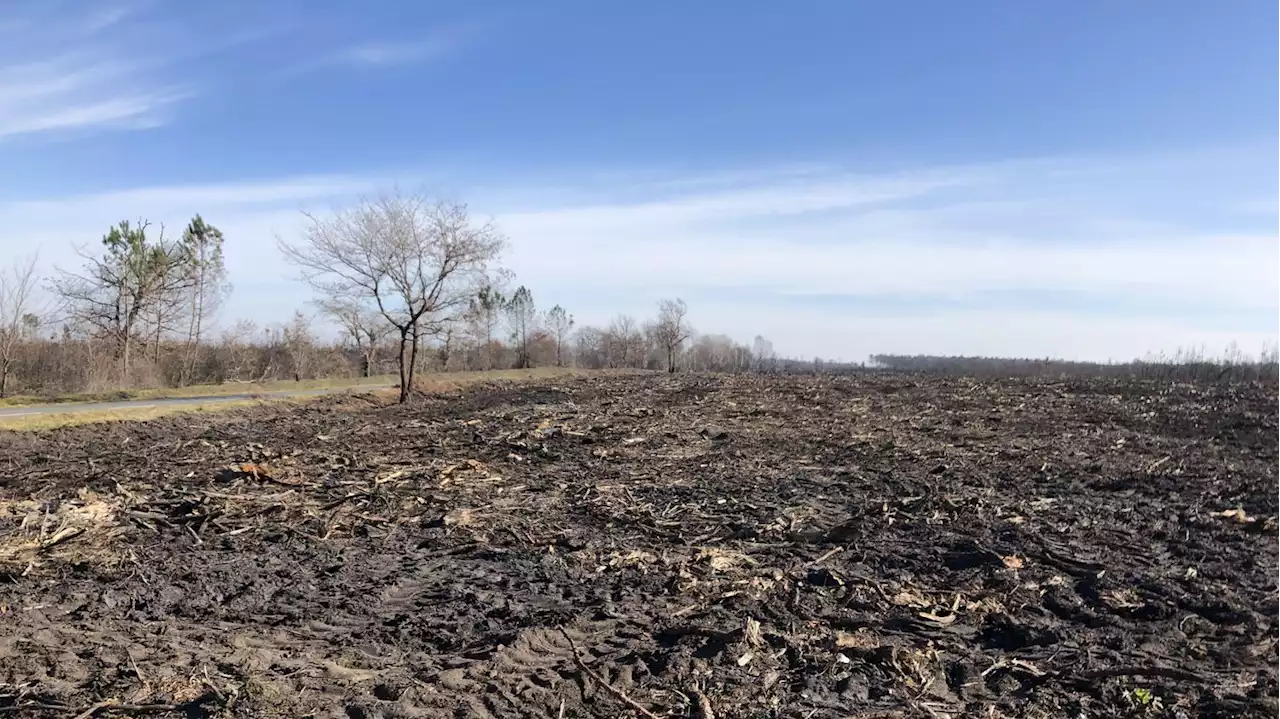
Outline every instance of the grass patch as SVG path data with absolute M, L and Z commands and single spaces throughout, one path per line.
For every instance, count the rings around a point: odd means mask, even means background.
M 229 395 L 356 388 L 367 387 L 396 387 L 399 379 L 394 373 L 366 378 L 333 378 L 296 381 L 280 380 L 265 382 L 226 383 L 214 385 L 196 385 L 174 388 L 126 389 L 87 393 L 72 393 L 56 395 L 15 395 L 0 399 L 0 407 L 12 407 L 53 404 L 88 403 L 193 397 L 213 397 Z M 477 381 L 515 379 L 537 379 L 584 373 L 594 371 L 565 367 L 537 367 L 539 368 L 457 372 L 420 373 L 415 377 L 416 383 L 428 386 L 434 383 L 465 384 Z
M 47 404 L 86 403 L 193 397 L 211 397 L 242 394 L 261 394 L 275 392 L 354 388 L 370 386 L 374 387 L 394 385 L 399 381 L 393 374 L 365 378 L 333 378 L 296 381 L 286 380 L 265 382 L 229 383 L 214 385 L 192 385 L 187 387 L 116 390 L 102 392 L 53 395 L 16 395 L 0 399 L 0 407 L 11 407 Z
M 0 417 L 0 431 L 32 431 L 87 424 L 122 421 L 145 421 L 168 415 L 183 413 L 210 413 L 261 405 L 264 400 L 245 400 L 223 401 L 204 404 L 200 403 L 160 405 L 146 405 L 107 410 L 61 412 L 37 412 L 21 415 Z
M 415 386 L 420 388 L 424 385 L 429 387 L 434 383 L 450 384 L 458 386 L 484 381 L 521 380 L 543 379 L 566 376 L 604 373 L 612 370 L 592 370 L 567 367 L 535 367 L 537 368 L 452 372 L 419 373 L 415 375 Z M 392 384 L 398 383 L 398 378 L 392 377 Z
M 68 395 L 76 399 L 66 399 L 67 411 L 33 411 L 29 413 L 0 417 L 0 430 L 30 431 L 93 423 L 119 421 L 145 421 L 176 413 L 213 412 L 261 405 L 268 402 L 304 401 L 318 397 L 269 397 L 270 392 L 369 388 L 385 398 L 394 400 L 396 379 L 393 375 L 369 378 L 273 382 L 269 383 L 195 386 L 170 390 L 146 390 L 88 395 Z M 590 374 L 613 374 L 641 372 L 637 370 L 591 370 L 562 367 L 538 367 L 540 368 L 419 374 L 415 379 L 415 389 L 428 393 L 454 390 L 482 381 L 521 381 Z M 179 399 L 192 396 L 192 402 L 75 411 L 74 403 Z M 199 401 L 220 395 L 261 394 L 265 396 L 250 399 Z M 29 406 L 35 403 L 0 402 L 0 406 Z M 11 397 L 7 400 L 18 400 L 23 398 Z
M 424 373 L 417 374 L 414 379 L 414 390 L 428 394 L 453 391 L 478 382 L 493 381 L 521 381 L 553 379 L 558 377 L 579 376 L 591 374 L 620 374 L 644 372 L 644 370 L 604 369 L 597 370 L 566 367 L 538 367 L 534 368 L 476 371 Z M 394 397 L 394 387 L 390 395 Z

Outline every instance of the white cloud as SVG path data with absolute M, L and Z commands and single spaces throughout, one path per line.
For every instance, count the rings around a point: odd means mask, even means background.
M 128 211 L 138 213 L 179 210 L 185 212 L 195 212 L 202 208 L 230 206 L 239 209 L 257 205 L 343 197 L 371 191 L 378 187 L 377 179 L 337 175 L 313 175 L 267 180 L 140 188 L 103 192 L 57 199 L 14 202 L 0 205 L 0 212 L 17 213 L 63 212 L 74 207 L 76 214 Z
M 400 66 L 435 60 L 458 50 L 471 40 L 478 28 L 473 24 L 452 24 L 441 26 L 422 36 L 405 40 L 384 39 L 363 41 L 344 48 L 303 68 L 308 69 L 330 65 L 374 68 Z
M 160 77 L 155 63 L 142 57 L 147 45 L 140 45 L 137 34 L 123 31 L 121 27 L 131 19 L 133 7 L 121 6 L 89 6 L 81 13 L 23 17 L 0 30 L 0 141 L 23 136 L 57 132 L 152 127 L 164 122 L 175 104 L 193 95 L 192 88 Z
M 968 184 L 973 178 L 942 173 L 923 173 L 917 176 L 866 178 L 844 175 L 792 179 L 769 185 L 678 196 L 673 198 L 629 204 L 606 204 L 504 215 L 504 224 L 513 224 L 530 231 L 574 229 L 587 232 L 625 228 L 654 230 L 716 220 L 737 220 L 780 215 L 794 216 L 875 205 L 922 196 L 940 189 Z
M 100 32 L 117 25 L 137 12 L 141 7 L 136 3 L 124 4 L 114 4 L 102 3 L 89 8 L 81 23 L 80 28 L 82 32 L 90 34 Z
M 1274 196 L 1242 201 L 1233 206 L 1233 210 L 1241 214 L 1248 215 L 1257 215 L 1271 217 L 1273 218 L 1280 213 L 1280 201 Z
M 171 105 L 187 96 L 183 91 L 172 91 L 167 93 L 130 95 L 98 100 L 81 99 L 64 105 L 54 102 L 39 106 L 13 107 L 0 107 L 0 139 L 29 134 L 60 130 L 89 129 L 145 129 L 162 125 L 165 120 L 161 113 Z
M 72 269 L 78 267 L 77 246 L 92 250 L 109 227 L 121 220 L 149 220 L 157 233 L 162 225 L 169 235 L 179 233 L 197 212 L 224 231 L 226 238 L 226 261 L 232 281 L 238 288 L 224 314 L 229 318 L 247 317 L 266 322 L 281 320 L 308 301 L 308 291 L 293 279 L 297 273 L 283 264 L 275 246 L 275 236 L 291 236 L 302 226 L 301 208 L 322 211 L 349 198 L 372 191 L 382 185 L 378 178 L 324 175 L 210 184 L 138 188 L 69 197 L 0 203 L 0 225 L 8 228 L 0 243 L 0 263 L 38 251 L 43 272 L 52 273 L 55 268 Z
M 686 192 L 664 200 L 557 207 L 498 215 L 512 242 L 510 264 L 545 302 L 575 306 L 582 322 L 601 323 L 617 310 L 648 315 L 657 296 L 683 295 L 691 299 L 694 319 L 706 331 L 727 331 L 742 339 L 764 331 L 782 351 L 859 359 L 875 351 L 986 353 L 1108 359 L 1196 344 L 1222 349 L 1232 338 L 1251 348 L 1277 336 L 1280 251 L 1273 228 L 1264 223 L 1244 230 L 1229 222 L 1235 198 L 1219 198 L 1220 215 L 1179 216 L 1177 192 L 1166 194 L 1167 210 L 1157 216 L 1123 214 L 1130 182 L 1150 169 L 1113 160 L 1096 164 L 1047 162 L 956 168 L 884 177 L 822 171 L 739 189 Z M 1214 206 L 1215 200 L 1199 194 L 1197 204 Z
M 369 66 L 389 66 L 407 64 L 419 61 L 432 54 L 433 48 L 427 44 L 383 42 L 381 43 L 367 43 L 351 47 L 338 54 L 337 61 L 345 63 Z
M 1124 361 L 1163 352 L 1202 347 L 1211 355 L 1222 353 L 1233 341 L 1246 352 L 1255 354 L 1276 341 L 1275 329 L 1213 329 L 1174 319 L 1123 315 L 1091 316 L 1060 310 L 1026 310 L 1014 307 L 991 310 L 955 310 L 943 308 L 928 314 L 890 317 L 870 316 L 854 311 L 831 311 L 820 313 L 798 313 L 763 304 L 721 303 L 710 301 L 694 307 L 699 325 L 725 331 L 743 340 L 762 333 L 779 349 L 798 357 L 819 357 L 863 362 L 872 354 L 917 354 L 1022 357 L 1049 357 L 1088 361 Z
M 883 230 L 873 235 L 844 232 L 838 223 L 806 234 L 782 229 L 772 238 L 746 240 L 739 235 L 716 230 L 671 232 L 643 224 L 627 213 L 615 224 L 599 223 L 588 230 L 569 224 L 560 227 L 544 222 L 527 226 L 516 220 L 502 222 L 514 239 L 513 262 L 548 286 L 575 284 L 640 290 L 655 284 L 691 288 L 751 288 L 786 295 L 819 295 L 855 297 L 905 295 L 960 298 L 979 292 L 1079 292 L 1103 295 L 1132 295 L 1141 300 L 1193 303 L 1222 308 L 1276 308 L 1278 244 L 1274 236 L 1156 237 L 1090 245 L 1066 244 L 1034 238 L 995 238 L 983 243 L 912 239 Z
M 1079 181 L 1086 192 L 1064 192 L 1053 162 L 874 175 L 819 168 L 777 174 L 755 169 L 717 175 L 711 181 L 685 177 L 649 186 L 647 197 L 627 202 L 635 187 L 593 188 L 576 202 L 544 199 L 573 193 L 535 193 L 526 197 L 498 187 L 468 196 L 474 212 L 494 215 L 512 243 L 507 262 L 543 305 L 564 304 L 584 323 L 602 323 L 619 311 L 647 317 L 658 297 L 682 296 L 690 300 L 693 321 L 703 331 L 725 331 L 743 340 L 762 332 L 783 352 L 860 359 L 873 352 L 981 353 L 1102 359 L 1123 358 L 1195 344 L 1219 349 L 1233 339 L 1250 349 L 1277 335 L 1280 250 L 1271 225 L 1224 230 L 1214 215 L 1183 222 L 1172 211 L 1157 217 L 1118 215 L 1095 204 L 1112 208 L 1128 177 L 1085 173 Z M 223 317 L 250 317 L 264 323 L 284 320 L 309 297 L 276 251 L 275 236 L 293 237 L 301 226 L 300 206 L 317 210 L 393 183 L 390 177 L 302 176 L 230 183 L 131 189 L 74 197 L 0 204 L 0 226 L 22 243 L 0 244 L 0 262 L 40 244 L 44 265 L 69 265 L 71 243 L 92 244 L 112 222 L 143 216 L 177 230 L 197 211 L 226 232 L 230 274 L 237 289 Z M 1221 217 L 1232 217 L 1234 198 L 1223 197 Z

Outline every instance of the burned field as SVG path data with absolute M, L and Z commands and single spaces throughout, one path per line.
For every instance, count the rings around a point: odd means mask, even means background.
M 1145 384 L 1120 381 L 983 381 L 896 376 L 838 377 L 592 376 L 530 383 L 480 385 L 391 407 L 359 398 L 0 437 L 0 713 L 14 716 L 365 717 L 509 716 L 934 717 L 1275 716 L 1277 687 L 1277 396 L 1270 386 Z

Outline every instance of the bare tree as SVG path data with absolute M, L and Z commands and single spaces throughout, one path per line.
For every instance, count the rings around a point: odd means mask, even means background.
M 163 225 L 155 241 L 147 237 L 148 222 L 141 221 L 135 225 L 123 220 L 101 240 L 105 250 L 103 257 L 95 257 L 84 251 L 79 252 L 86 262 L 80 274 L 61 270 L 52 286 L 63 302 L 69 320 L 89 327 L 112 340 L 124 376 L 128 377 L 131 348 L 142 323 L 154 316 L 156 325 L 162 327 L 166 306 L 191 282 L 190 258 L 180 246 L 165 239 Z
M 361 374 L 365 377 L 372 376 L 376 365 L 378 348 L 391 329 L 377 309 L 352 298 L 339 298 L 331 297 L 320 300 L 315 303 L 321 312 L 337 322 L 361 356 Z
M 575 348 L 574 353 L 578 366 L 597 369 L 609 366 L 607 333 L 599 328 L 590 326 L 583 326 L 575 334 Z
M 610 367 L 629 367 L 633 365 L 641 353 L 642 336 L 635 319 L 627 315 L 618 315 L 611 321 L 605 336 L 605 349 Z
M 740 357 L 750 352 L 746 348 L 734 342 L 730 337 L 723 335 L 700 335 L 693 342 L 689 352 L 691 366 L 696 371 L 733 372 L 744 370 L 740 365 Z
M 33 255 L 29 260 L 16 262 L 7 274 L 0 275 L 0 398 L 7 395 L 10 372 L 15 355 L 20 344 L 39 323 L 33 304 L 33 295 L 37 279 L 35 271 L 37 258 Z
M 461 332 L 457 322 L 449 322 L 435 333 L 437 343 L 435 348 L 439 371 L 448 371 L 451 367 L 457 347 L 460 343 Z
M 262 358 L 253 346 L 254 338 L 258 333 L 257 325 L 253 321 L 241 319 L 222 333 L 220 344 L 220 353 L 224 367 L 225 377 L 237 381 L 246 381 L 258 375 L 257 361 Z
M 295 381 L 299 381 L 310 375 L 314 351 L 314 339 L 311 329 L 309 318 L 300 311 L 296 311 L 292 321 L 282 329 L 282 342 L 291 362 L 292 371 Z
M 530 340 L 537 330 L 537 315 L 536 308 L 531 291 L 522 285 L 513 294 L 505 306 L 509 327 L 512 334 L 512 340 L 517 352 L 517 368 L 528 368 L 531 364 L 530 351 Z
M 303 278 L 326 297 L 358 297 L 372 302 L 398 335 L 399 402 L 410 397 L 420 338 L 431 334 L 465 310 L 478 285 L 483 282 L 489 264 L 499 257 L 505 242 L 493 224 L 473 224 L 465 205 L 431 200 L 425 197 L 390 194 L 323 216 L 306 214 L 309 223 L 300 242 L 278 241 L 286 260 L 301 269 Z
M 563 351 L 574 324 L 574 318 L 563 309 L 560 305 L 556 305 L 546 313 L 545 324 L 555 345 L 555 356 L 556 366 L 563 366 Z
M 508 299 L 504 295 L 503 288 L 510 277 L 510 273 L 500 269 L 493 277 L 488 278 L 469 302 L 467 317 L 471 325 L 472 338 L 477 344 L 481 344 L 485 363 L 485 369 L 493 369 L 495 365 L 494 357 L 495 333 Z
M 757 335 L 754 339 L 752 349 L 754 356 L 757 371 L 772 371 L 776 364 L 776 355 L 772 343 L 761 335 Z
M 677 298 L 673 300 L 663 300 L 659 302 L 659 314 L 654 327 L 654 336 L 666 353 L 667 367 L 668 372 L 676 372 L 676 358 L 683 344 L 692 335 L 692 330 L 686 319 L 687 313 L 687 306 L 683 300 Z
M 230 290 L 223 255 L 223 234 L 219 229 L 207 223 L 198 213 L 186 228 L 181 240 L 181 247 L 189 259 L 191 275 L 185 353 L 181 382 L 185 384 L 191 381 L 196 369 L 196 360 L 205 325 Z

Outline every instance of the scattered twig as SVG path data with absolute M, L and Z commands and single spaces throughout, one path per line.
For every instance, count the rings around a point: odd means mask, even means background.
M 74 710 L 74 708 L 66 705 L 56 704 L 51 704 L 40 702 L 28 702 L 26 703 L 0 706 L 0 713 L 5 713 L 16 712 L 26 710 L 68 711 Z
M 76 715 L 73 719 L 89 719 L 100 711 L 113 705 L 115 703 L 110 700 L 106 700 L 93 705 Z
M 63 528 L 56 532 L 50 537 L 40 543 L 40 549 L 48 549 L 84 533 L 86 529 L 79 527 L 74 528 Z
M 698 719 L 715 719 L 716 715 L 709 699 L 704 693 L 694 688 L 691 692 L 697 700 L 697 704 L 694 715 Z
M 181 711 L 188 705 L 176 704 L 129 704 L 119 703 L 113 700 L 104 700 L 85 708 L 74 715 L 73 719 L 90 719 L 99 713 L 106 711 L 136 714 Z M 33 710 L 56 711 L 77 711 L 76 707 L 63 704 L 53 704 L 41 702 L 29 702 L 0 707 L 0 713 L 6 713 Z
M 223 692 L 214 684 L 209 675 L 207 664 L 203 669 L 204 676 L 203 683 L 211 690 L 221 703 L 225 705 L 227 702 L 227 698 Z
M 50 504 L 46 503 L 44 516 L 41 523 L 38 543 L 43 544 L 47 536 L 51 514 L 51 509 Z
M 881 586 L 879 581 L 871 577 L 859 573 L 847 571 L 843 571 L 842 574 L 847 577 L 859 580 L 870 586 L 886 603 L 893 604 L 893 600 L 888 595 Z
M 568 642 L 576 665 L 583 673 L 616 698 L 649 719 L 659 719 L 658 716 L 631 698 L 621 690 L 608 683 L 597 673 L 584 663 L 579 653 L 575 642 L 563 627 L 559 630 Z
M 816 566 L 821 564 L 828 559 L 842 551 L 843 551 L 843 547 L 837 546 L 820 556 L 811 563 L 811 566 Z
M 1096 563 L 1077 559 L 1057 552 L 1045 546 L 1042 551 L 1036 553 L 1039 560 L 1046 564 L 1078 578 L 1097 578 L 1100 572 L 1105 570 L 1104 566 Z M 1033 555 L 1029 550 L 1028 555 Z
M 352 492 L 336 500 L 329 502 L 321 507 L 321 511 L 328 511 L 334 509 L 355 498 L 366 495 L 366 492 Z
M 126 644 L 121 640 L 121 647 L 125 654 L 140 684 L 145 687 L 147 685 L 147 681 L 133 657 L 131 652 Z
M 1152 676 L 1176 680 L 1206 683 L 1211 680 L 1195 672 L 1170 667 L 1150 666 L 1119 666 L 1081 672 L 1069 676 L 1070 679 L 1083 681 L 1124 676 Z

